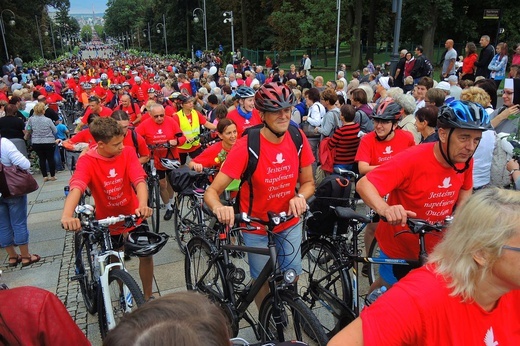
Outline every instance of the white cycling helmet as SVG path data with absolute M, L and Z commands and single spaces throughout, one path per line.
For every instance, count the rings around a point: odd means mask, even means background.
M 180 167 L 180 161 L 167 158 L 161 158 L 160 161 L 164 168 L 171 170 L 176 169 Z

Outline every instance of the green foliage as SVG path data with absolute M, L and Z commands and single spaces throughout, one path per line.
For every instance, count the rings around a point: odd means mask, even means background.
M 87 42 L 91 41 L 92 39 L 92 30 L 91 26 L 88 26 L 86 25 L 81 28 L 80 36 L 82 41 Z

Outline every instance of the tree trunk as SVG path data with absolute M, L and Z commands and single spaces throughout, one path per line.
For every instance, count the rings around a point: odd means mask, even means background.
M 424 48 L 423 54 L 435 65 L 437 61 L 436 60 L 437 58 L 433 56 L 434 48 L 434 38 L 436 30 L 438 18 L 438 7 L 434 2 L 431 6 L 430 11 L 431 15 L 430 20 L 431 25 L 426 26 L 423 32 L 422 42 L 423 50 Z
M 373 59 L 376 48 L 375 33 L 375 20 L 377 16 L 376 9 L 376 0 L 370 0 L 369 17 L 368 29 L 367 42 L 368 47 L 367 48 L 367 53 L 365 59 L 365 61 L 369 59 Z
M 241 16 L 242 36 L 242 47 L 246 48 L 248 47 L 247 38 L 247 31 L 248 33 L 247 25 L 248 19 L 245 13 L 249 13 L 248 8 L 246 2 L 246 0 L 241 0 Z
M 324 57 L 324 67 L 328 67 L 328 61 L 327 52 L 327 48 L 325 47 L 323 47 Z
M 352 28 L 351 49 L 351 68 L 355 70 L 361 68 L 361 46 L 360 42 L 361 36 L 362 9 L 363 0 L 355 0 L 354 11 L 354 20 Z

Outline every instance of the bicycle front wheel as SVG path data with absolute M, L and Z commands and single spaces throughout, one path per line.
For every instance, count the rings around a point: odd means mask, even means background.
M 369 269 L 368 273 L 368 277 L 370 285 L 372 285 L 379 277 L 379 264 L 371 263 L 370 262 L 367 264 Z M 376 238 L 374 238 L 369 249 L 368 257 L 373 258 L 380 258 L 380 249 Z
M 75 233 L 74 236 L 75 264 L 75 274 L 78 281 L 86 309 L 90 314 L 94 314 L 97 310 L 97 296 L 98 284 L 96 279 L 94 276 L 94 257 L 91 253 L 91 248 L 88 239 L 88 235 L 84 235 L 79 233 Z
M 310 345 L 314 345 L 325 346 L 328 341 L 326 334 L 317 318 L 301 299 L 295 294 L 282 289 L 279 293 L 280 306 L 279 323 L 275 323 L 275 304 L 274 297 L 271 293 L 264 299 L 260 308 L 259 316 L 260 322 L 260 333 L 262 342 L 273 341 L 286 341 L 295 340 L 304 342 Z
M 138 285 L 129 273 L 121 269 L 112 269 L 109 273 L 109 284 L 106 290 L 109 295 L 110 302 L 110 306 L 105 306 L 103 298 L 103 289 L 98 289 L 98 302 L 99 306 L 98 311 L 98 317 L 99 327 L 102 338 L 106 336 L 110 329 L 113 329 L 119 322 L 124 315 L 135 310 L 140 306 L 145 303 L 144 297 Z M 114 318 L 115 325 L 110 325 L 107 316 L 107 310 L 111 311 Z
M 186 245 L 192 237 L 196 235 L 197 231 L 202 229 L 202 218 L 201 211 L 198 207 L 198 201 L 196 197 L 192 195 L 178 195 L 174 207 L 174 216 L 173 214 L 176 239 L 178 246 L 182 253 L 186 254 Z
M 148 184 L 149 193 L 148 198 L 148 203 L 149 207 L 153 209 L 152 215 L 150 219 L 150 225 L 153 232 L 158 233 L 160 225 L 160 209 L 161 203 L 160 190 L 158 182 L 152 181 Z
M 311 237 L 302 244 L 302 272 L 297 283 L 298 291 L 300 296 L 318 319 L 329 338 L 333 336 L 349 323 L 353 321 L 355 317 L 350 309 L 352 300 L 352 287 L 348 271 L 343 270 L 342 263 L 339 256 L 331 243 L 323 239 L 314 237 Z

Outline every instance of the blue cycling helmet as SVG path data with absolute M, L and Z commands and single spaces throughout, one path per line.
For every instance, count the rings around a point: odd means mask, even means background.
M 45 86 L 45 91 L 48 92 L 52 92 L 54 89 L 52 86 L 48 85 Z
M 480 104 L 468 101 L 455 100 L 440 108 L 437 125 L 441 128 L 457 128 L 483 131 L 492 129 L 489 116 L 485 110 Z
M 253 88 L 245 86 L 241 86 L 236 90 L 235 94 L 235 98 L 237 99 L 241 99 L 250 98 L 255 96 L 255 92 Z

